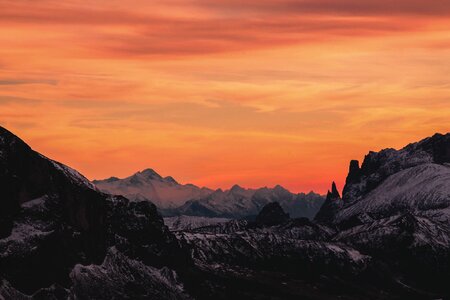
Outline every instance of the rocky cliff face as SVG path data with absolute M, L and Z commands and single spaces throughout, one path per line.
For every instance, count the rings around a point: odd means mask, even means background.
M 87 297 L 89 290 L 78 288 L 84 276 L 71 276 L 74 265 L 102 264 L 108 252 L 107 263 L 137 260 L 150 268 L 185 268 L 187 257 L 179 247 L 175 238 L 166 228 L 154 205 L 148 202 L 131 202 L 123 197 L 111 196 L 101 193 L 84 177 L 73 169 L 47 158 L 34 151 L 20 139 L 4 129 L 0 128 L 0 270 L 0 277 L 3 283 L 0 289 L 0 297 L 9 298 L 12 294 L 45 298 Z M 110 293 L 115 294 L 115 286 L 111 285 Z M 129 269 L 138 266 L 130 261 Z M 95 276 L 101 277 L 103 273 L 97 272 Z M 172 290 L 175 296 L 179 289 Z M 89 281 L 82 284 L 85 288 Z M 117 254 L 119 259 L 112 258 Z
M 352 162 L 343 194 L 343 206 L 331 221 L 341 224 L 355 222 L 363 223 L 407 212 L 420 216 L 429 218 L 433 220 L 450 224 L 450 190 L 449 186 L 450 134 L 445 135 L 437 134 L 431 137 L 409 145 L 400 150 L 388 149 L 377 152 L 370 152 L 365 158 L 360 169 L 356 162 Z
M 105 216 L 105 204 L 104 197 L 97 192 L 87 179 L 75 171 L 59 163 L 46 158 L 35 152 L 21 140 L 5 129 L 0 127 L 0 187 L 2 199 L 0 203 L 0 217 L 2 223 L 0 237 L 8 236 L 12 229 L 13 218 L 21 210 L 21 205 L 29 201 L 47 196 L 52 197 L 59 196 L 59 212 L 69 224 L 90 232 L 104 227 L 103 223 Z
M 342 201 L 330 201 L 334 198 L 338 199 L 337 195 L 333 197 L 329 192 L 328 200 L 319 213 L 317 219 L 334 223 L 348 223 L 354 221 L 363 222 L 389 216 L 408 211 L 442 221 L 449 222 L 450 192 L 448 175 L 450 159 L 450 134 L 445 135 L 437 134 L 431 137 L 409 145 L 399 150 L 391 149 L 386 149 L 379 152 L 370 152 L 365 158 L 360 168 L 358 161 L 351 161 L 349 171 L 343 191 Z M 321 215 L 329 215 L 323 219 Z
M 425 164 L 434 164 L 443 165 L 450 162 L 450 134 L 443 135 L 441 134 L 436 134 L 433 136 L 425 139 L 419 142 L 410 144 L 400 150 L 390 149 L 386 149 L 379 152 L 369 152 L 359 169 L 357 161 L 352 161 L 343 194 L 343 200 L 346 202 L 353 202 L 359 200 L 380 185 L 386 179 L 390 176 L 403 170 L 413 167 Z

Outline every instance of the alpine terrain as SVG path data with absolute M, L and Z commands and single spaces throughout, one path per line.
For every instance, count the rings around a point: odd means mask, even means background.
M 369 153 L 362 163 L 351 161 L 342 197 L 334 182 L 318 213 L 302 215 L 305 206 L 289 206 L 290 202 L 305 203 L 321 197 L 314 194 L 293 194 L 282 188 L 248 190 L 236 186 L 227 191 L 213 191 L 177 184 L 172 178 L 164 178 L 147 169 L 126 179 L 126 193 L 103 182 L 93 184 L 77 171 L 33 151 L 27 144 L 10 132 L 0 127 L 0 299 L 356 299 L 446 299 L 450 296 L 450 135 L 437 134 L 399 150 L 389 149 Z M 175 216 L 164 221 L 153 202 L 165 201 L 167 195 L 158 191 L 171 184 L 177 192 L 170 191 L 171 199 L 166 209 L 185 213 L 192 212 L 192 216 Z M 146 194 L 136 186 L 149 186 L 148 182 L 157 187 Z M 193 211 L 203 211 L 209 218 L 199 216 Z M 183 203 L 186 193 L 194 198 Z M 108 179 L 112 182 L 123 181 L 119 179 Z
M 188 216 L 228 218 L 236 219 L 245 218 L 254 218 L 266 203 L 279 202 L 284 209 L 293 217 L 306 217 L 312 219 L 320 208 L 324 201 L 324 197 L 313 192 L 307 193 L 294 194 L 279 185 L 273 188 L 245 189 L 236 184 L 229 190 L 218 189 L 214 191 L 205 187 L 201 188 L 191 184 L 181 185 L 171 177 L 162 177 L 151 169 L 146 169 L 124 179 L 113 177 L 103 180 L 94 180 L 93 182 L 101 191 L 116 195 L 122 195 L 131 200 L 147 200 L 155 204 L 164 216 Z

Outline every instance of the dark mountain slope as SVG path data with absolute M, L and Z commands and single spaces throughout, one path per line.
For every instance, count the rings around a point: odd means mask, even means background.
M 76 297 L 79 290 L 73 289 L 80 277 L 70 275 L 75 264 L 100 264 L 104 261 L 107 251 L 111 257 L 117 254 L 121 258 L 117 260 L 110 257 L 108 261 L 137 260 L 153 268 L 166 267 L 184 269 L 189 259 L 179 247 L 175 238 L 166 228 L 154 205 L 148 202 L 130 202 L 125 198 L 106 195 L 100 192 L 85 178 L 73 169 L 45 157 L 34 151 L 21 140 L 5 129 L 0 128 L 0 232 L 0 279 L 2 283 L 0 290 L 0 296 L 7 298 L 14 293 L 23 294 L 45 295 L 58 298 Z M 128 266 L 130 272 L 138 265 L 131 262 Z M 175 298 L 180 289 L 172 289 Z M 115 293 L 113 283 L 110 292 Z M 148 281 L 136 284 L 148 284 Z M 111 252 L 111 248 L 117 249 Z

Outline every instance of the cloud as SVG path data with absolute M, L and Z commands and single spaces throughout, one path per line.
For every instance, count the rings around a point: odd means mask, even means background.
M 106 55 L 115 57 L 146 56 L 171 57 L 200 55 L 270 48 L 288 45 L 319 42 L 332 38 L 359 37 L 392 34 L 423 29 L 427 22 L 423 20 L 431 17 L 448 16 L 450 12 L 450 0 L 426 2 L 416 0 L 384 1 L 367 0 L 363 1 L 347 0 L 304 0 L 300 1 L 284 0 L 238 1 L 234 0 L 202 1 L 184 1 L 170 0 L 166 3 L 161 1 L 155 1 L 155 7 L 161 6 L 167 11 L 187 11 L 179 14 L 163 14 L 141 1 L 135 1 L 125 6 L 115 2 L 113 6 L 104 0 L 88 5 L 75 1 L 69 5 L 47 0 L 36 2 L 22 1 L 0 2 L 0 24 L 7 26 L 21 25 L 48 28 L 53 25 L 66 26 L 72 46 L 79 46 L 86 50 L 85 54 L 98 57 Z M 55 41 L 60 48 L 64 36 Z
M 448 16 L 450 13 L 450 1 L 446 0 L 440 1 L 425 2 L 420 0 L 399 0 L 395 1 L 383 0 L 367 0 L 363 1 L 355 0 L 250 0 L 245 2 L 236 0 L 219 0 L 213 1 L 199 0 L 192 1 L 207 8 L 219 10 L 225 10 L 229 12 L 238 11 L 242 11 L 248 13 L 267 13 L 272 14 L 276 13 L 291 14 L 307 14 L 311 13 L 318 14 L 328 14 L 358 16 L 371 16 L 375 15 L 382 16 L 428 15 L 437 16 Z
M 55 85 L 59 84 L 57 80 L 44 79 L 0 79 L 0 85 L 18 85 L 37 84 Z
M 150 55 L 169 56 L 198 55 L 277 47 L 296 44 L 314 43 L 337 37 L 364 37 L 411 30 L 410 24 L 403 24 L 399 22 L 389 22 L 382 20 L 368 20 L 325 18 L 290 18 L 285 17 L 278 19 L 265 20 L 259 19 L 197 20 L 159 20 L 143 27 L 139 27 L 127 34 L 119 33 L 102 33 L 92 36 L 91 43 L 101 53 L 123 56 L 143 56 Z
M 29 105 L 33 105 L 38 104 L 42 102 L 41 100 L 26 98 L 22 97 L 8 96 L 4 95 L 0 95 L 0 105 L 7 104 L 14 104 Z

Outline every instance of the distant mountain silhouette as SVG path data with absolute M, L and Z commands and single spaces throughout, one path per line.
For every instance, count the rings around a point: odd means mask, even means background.
M 182 185 L 178 183 L 171 177 L 164 178 L 151 169 L 146 169 L 122 180 L 115 177 L 103 180 L 94 180 L 93 183 L 102 191 L 113 194 L 122 195 L 132 200 L 148 200 L 155 204 L 164 216 L 174 216 L 181 215 L 207 217 L 241 218 L 256 215 L 265 204 L 276 201 L 293 217 L 304 217 L 313 218 L 325 200 L 321 195 L 311 192 L 307 194 L 294 194 L 279 185 L 273 188 L 245 189 L 236 184 L 229 190 L 218 189 L 214 191 L 207 188 L 200 188 L 191 184 Z
M 207 188 L 200 188 L 191 184 L 180 184 L 172 177 L 162 177 L 152 169 L 149 168 L 134 174 L 126 178 L 121 179 L 114 177 L 102 180 L 94 180 L 93 182 L 98 188 L 104 192 L 117 195 L 122 195 L 131 200 L 145 200 L 150 201 L 156 205 L 159 209 L 166 209 L 179 207 L 189 200 L 200 199 L 214 192 Z

